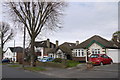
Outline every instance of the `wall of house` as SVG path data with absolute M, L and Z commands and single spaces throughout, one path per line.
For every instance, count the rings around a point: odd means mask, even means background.
M 73 58 L 72 59 L 76 61 L 86 61 L 87 50 L 85 49 L 74 49 L 73 48 L 72 53 Z
M 98 49 L 100 50 L 100 54 L 105 54 L 105 52 L 106 54 L 105 49 L 102 48 L 102 47 L 95 43 L 94 43 L 87 49 L 89 49 L 89 53 L 92 54 L 93 54 L 93 52 L 95 49 Z M 98 54 L 98 50 L 97 51 Z
M 120 53 L 119 55 L 120 49 L 107 49 L 107 53 L 106 54 L 110 57 L 112 58 L 114 64 L 115 63 L 120 63 Z
M 43 54 L 44 48 L 42 47 L 38 47 L 36 48 L 35 46 L 35 52 L 41 52 L 41 56 L 37 56 L 40 58 L 43 58 Z
M 22 63 L 23 59 L 23 53 L 17 53 L 17 60 L 16 61 L 20 63 Z
M 49 52 L 48 57 L 59 58 L 66 59 L 65 53 L 63 53 L 60 49 L 55 53 L 50 53 Z
M 79 61 L 77 60 L 81 60 L 82 62 L 82 60 L 87 61 L 87 56 L 86 58 L 87 53 L 87 49 L 73 49 L 72 52 L 73 59 Z M 91 54 L 95 53 L 93 54 L 99 54 L 97 53 L 101 54 L 105 54 L 106 53 L 106 49 L 103 49 L 102 47 L 95 43 L 93 43 L 88 49 L 88 55 L 89 53 L 88 58 Z M 83 57 L 82 54 L 81 50 L 85 50 L 83 51 L 84 53 Z
M 73 49 L 72 53 L 73 57 L 85 57 L 87 52 L 86 53 L 86 49 Z
M 16 57 L 17 55 L 16 51 L 15 53 L 11 52 L 11 50 L 9 49 L 4 53 L 3 58 L 3 59 L 8 58 L 8 59 L 12 59 L 12 61 L 16 61 L 17 59 Z

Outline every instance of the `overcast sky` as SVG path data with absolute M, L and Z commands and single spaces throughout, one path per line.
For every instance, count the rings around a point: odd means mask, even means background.
M 43 35 L 42 39 L 38 39 L 40 40 L 44 40 L 48 38 L 54 43 L 55 43 L 55 40 L 58 40 L 60 44 L 64 42 L 70 42 L 74 43 L 78 40 L 80 42 L 82 42 L 87 39 L 95 35 L 98 35 L 109 40 L 112 38 L 112 34 L 116 31 L 118 30 L 118 3 L 116 2 L 69 2 L 69 4 L 65 9 L 64 14 L 65 14 L 63 18 L 63 28 L 58 30 L 57 32 L 53 32 L 45 35 L 45 38 Z M 22 38 L 23 36 L 21 31 L 20 33 L 18 29 L 18 35 L 17 33 L 15 38 L 14 38 L 16 42 L 16 46 L 22 46 Z M 6 47 L 9 47 L 14 45 L 13 42 L 15 41 L 11 40 L 6 45 Z M 1 21 L 1 16 L 0 19 Z M 11 22 L 10 24 L 12 24 Z

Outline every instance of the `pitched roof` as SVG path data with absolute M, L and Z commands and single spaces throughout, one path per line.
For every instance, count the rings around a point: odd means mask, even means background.
M 47 52 L 50 53 L 54 53 L 59 49 L 63 51 L 64 53 L 71 54 L 72 51 L 71 50 L 74 46 L 75 48 L 75 45 L 77 44 L 73 43 L 66 42 L 64 43 L 59 46 L 55 48 L 50 50 L 50 51 Z
M 21 47 L 9 47 L 12 53 L 13 52 L 22 53 L 23 52 L 23 48 Z
M 90 38 L 81 43 L 75 47 L 74 48 L 74 49 L 81 48 L 85 48 L 89 47 L 90 44 L 95 42 L 99 44 L 104 48 L 116 48 L 112 42 L 105 39 L 97 35 L 95 35 Z
M 35 44 L 36 47 L 41 47 L 48 48 L 47 44 L 47 40 L 43 40 L 45 41 L 36 41 Z M 54 47 L 54 49 L 56 45 L 54 43 L 50 42 L 50 48 Z
M 112 41 L 111 39 L 111 41 L 115 47 L 116 46 L 119 50 L 120 48 L 120 43 L 118 42 Z

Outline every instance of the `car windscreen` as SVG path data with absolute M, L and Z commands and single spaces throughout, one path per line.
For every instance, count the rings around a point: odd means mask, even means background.
M 100 56 L 96 55 L 91 55 L 90 58 L 98 58 Z
M 49 58 L 44 58 L 41 60 L 47 60 Z

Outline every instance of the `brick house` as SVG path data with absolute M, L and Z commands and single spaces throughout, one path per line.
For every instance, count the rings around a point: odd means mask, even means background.
M 48 38 L 47 40 L 41 41 L 36 41 L 35 44 L 35 52 L 38 57 L 38 58 L 42 58 L 46 56 L 48 56 L 47 53 L 49 50 L 55 48 L 57 43 L 55 44 L 51 42 L 50 41 Z
M 54 48 L 49 51 L 48 52 L 48 56 L 50 57 L 57 58 L 68 59 L 72 59 L 72 50 L 71 49 L 77 45 L 74 43 L 64 42 L 64 43 L 55 48 Z
M 90 38 L 84 41 L 78 45 L 74 47 L 72 51 L 73 59 L 73 60 L 80 61 L 88 61 L 88 57 L 92 54 L 106 54 L 112 58 L 114 60 L 112 61 L 116 63 L 120 62 L 118 59 L 118 51 L 120 51 L 120 46 L 119 46 L 113 42 L 111 41 L 109 41 L 97 35 L 95 35 Z M 88 53 L 89 56 L 87 56 Z

